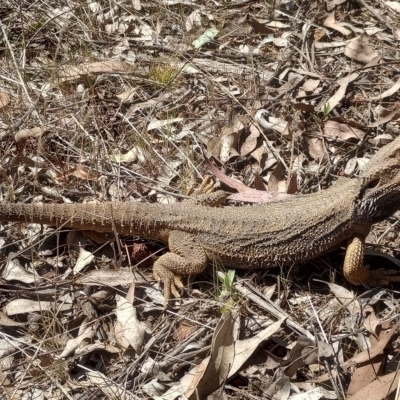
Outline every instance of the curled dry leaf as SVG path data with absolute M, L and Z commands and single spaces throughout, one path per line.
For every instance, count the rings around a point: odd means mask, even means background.
M 94 337 L 96 332 L 93 326 L 88 326 L 83 333 L 82 333 L 77 337 L 69 340 L 66 344 L 65 348 L 60 355 L 60 357 L 66 357 L 75 352 L 81 345 L 84 342 L 88 339 L 92 340 Z
M 264 129 L 271 129 L 282 134 L 283 133 L 284 133 L 287 128 L 288 122 L 280 118 L 277 118 L 269 115 L 269 111 L 263 109 L 259 110 L 258 110 L 254 117 L 255 121 L 260 124 L 260 126 Z
M 12 281 L 14 280 L 28 284 L 32 284 L 34 283 L 39 284 L 42 282 L 42 278 L 35 272 L 33 273 L 28 271 L 20 265 L 17 259 L 10 259 L 6 261 L 6 265 L 1 274 L 2 278 L 8 281 Z
M 122 326 L 123 334 L 137 354 L 141 353 L 143 349 L 146 330 L 145 326 L 137 319 L 136 311 L 132 304 L 129 303 L 126 299 L 119 295 L 116 295 L 116 315 L 118 323 Z
M 90 252 L 86 250 L 82 247 L 80 247 L 79 251 L 79 255 L 75 265 L 73 269 L 74 274 L 76 274 L 80 272 L 81 271 L 94 260 L 95 256 Z

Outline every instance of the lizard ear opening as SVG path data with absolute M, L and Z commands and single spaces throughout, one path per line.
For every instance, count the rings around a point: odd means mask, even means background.
M 367 189 L 372 189 L 378 187 L 380 180 L 380 178 L 379 177 L 374 179 L 368 184 Z

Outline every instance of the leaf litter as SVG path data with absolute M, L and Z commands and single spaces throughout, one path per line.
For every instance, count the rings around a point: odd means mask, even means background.
M 69 2 L 56 7 L 40 1 L 13 3 L 7 0 L 0 5 L 1 34 L 0 81 L 1 201 L 46 202 L 81 202 L 114 200 L 168 203 L 180 200 L 210 172 L 216 179 L 215 187 L 228 190 L 231 204 L 271 201 L 327 188 L 340 176 L 356 176 L 376 150 L 400 134 L 398 51 L 400 34 L 398 2 L 327 0 L 321 2 L 279 1 L 269 4 L 245 1 L 231 3 L 175 1 Z M 145 238 L 75 232 L 32 224 L 1 224 L 0 341 L 0 364 L 1 396 L 7 399 L 50 398 L 190 398 L 385 399 L 397 390 L 398 294 L 390 288 L 372 291 L 350 287 L 341 274 L 342 250 L 300 267 L 248 273 L 237 271 L 232 282 L 217 283 L 215 271 L 208 270 L 195 281 L 193 290 L 164 310 L 160 291 L 147 268 L 164 249 L 164 245 Z M 394 256 L 399 250 L 397 215 L 373 229 L 367 241 Z M 374 267 L 374 257 L 367 260 Z

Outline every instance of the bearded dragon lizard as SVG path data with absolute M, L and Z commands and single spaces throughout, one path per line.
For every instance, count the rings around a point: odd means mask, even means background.
M 295 196 L 276 202 L 237 207 L 209 207 L 221 204 L 227 195 L 220 191 L 175 204 L 140 204 L 128 202 L 115 202 L 76 204 L 46 204 L 0 203 L 0 221 L 36 222 L 58 227 L 62 226 L 79 229 L 137 235 L 161 240 L 168 243 L 169 251 L 156 260 L 153 267 L 153 273 L 157 281 L 164 283 L 165 301 L 169 301 L 171 294 L 178 297 L 183 286 L 181 276 L 194 275 L 203 271 L 210 260 L 216 260 L 227 266 L 248 269 L 261 269 L 307 261 L 331 250 L 343 244 L 347 246 L 344 264 L 344 275 L 351 284 L 367 283 L 377 285 L 400 281 L 400 276 L 394 276 L 395 271 L 370 271 L 363 264 L 365 239 L 373 224 L 384 220 L 400 208 L 400 137 L 378 150 L 357 178 L 341 178 L 329 188 L 315 193 Z

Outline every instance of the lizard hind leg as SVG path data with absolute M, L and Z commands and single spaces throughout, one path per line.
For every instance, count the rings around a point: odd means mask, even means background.
M 180 291 L 183 287 L 181 277 L 185 275 L 194 275 L 198 274 L 204 270 L 207 264 L 207 256 L 204 250 L 196 241 L 195 236 L 185 232 L 179 231 L 171 231 L 169 235 L 168 242 L 170 252 L 166 253 L 156 260 L 153 267 L 153 274 L 156 280 L 164 284 L 164 297 L 166 305 L 169 301 L 172 293 L 173 297 L 180 297 Z

